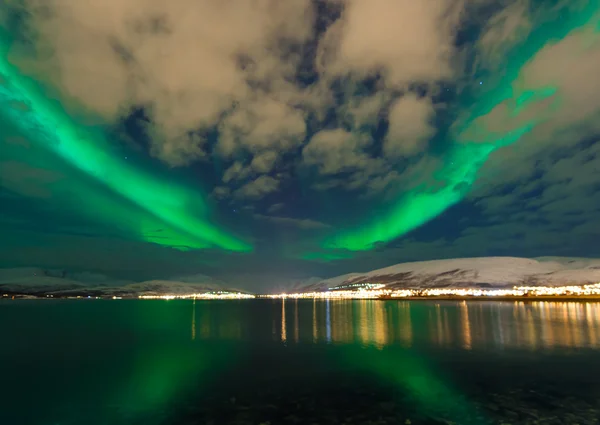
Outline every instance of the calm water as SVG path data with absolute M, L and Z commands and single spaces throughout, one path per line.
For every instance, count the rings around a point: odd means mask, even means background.
M 523 302 L 441 302 L 266 300 L 230 301 L 45 300 L 0 301 L 0 364 L 2 368 L 0 386 L 0 425 L 192 424 L 489 424 L 598 424 L 600 408 L 600 303 Z

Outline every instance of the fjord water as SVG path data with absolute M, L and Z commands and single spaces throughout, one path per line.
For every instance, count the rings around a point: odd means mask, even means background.
M 600 384 L 596 376 L 600 366 L 600 302 L 491 302 L 252 300 L 234 301 L 44 300 L 0 301 L 1 343 L 0 425 L 132 424 L 440 424 L 597 423 L 600 410 Z

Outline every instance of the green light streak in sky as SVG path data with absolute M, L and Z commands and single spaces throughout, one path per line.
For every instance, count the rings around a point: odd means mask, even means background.
M 142 211 L 127 219 L 116 217 L 113 209 L 115 202 L 104 204 L 100 195 L 88 193 L 80 199 L 80 210 L 102 217 L 107 221 L 116 221 L 132 225 L 141 240 L 174 247 L 180 249 L 191 249 L 214 247 L 235 251 L 251 251 L 251 246 L 220 229 L 209 221 L 208 207 L 200 193 L 176 183 L 162 180 L 130 164 L 123 158 L 112 153 L 106 140 L 100 131 L 82 127 L 75 123 L 58 103 L 45 97 L 39 85 L 22 75 L 7 59 L 10 45 L 0 34 L 0 113 L 21 131 L 29 141 L 45 148 L 121 197 L 123 202 L 131 202 Z M 132 212 L 133 208 L 123 208 L 123 213 Z M 160 228 L 160 236 L 151 232 Z
M 343 231 L 325 240 L 321 248 L 357 251 L 374 249 L 378 244 L 388 242 L 409 232 L 431 220 L 462 200 L 476 181 L 480 169 L 492 153 L 499 149 L 513 144 L 549 118 L 536 120 L 534 108 L 552 108 L 544 110 L 557 114 L 561 95 L 561 87 L 522 87 L 523 67 L 533 60 L 543 47 L 561 40 L 577 30 L 593 26 L 597 36 L 599 3 L 595 0 L 566 18 L 562 15 L 559 21 L 544 25 L 532 33 L 527 42 L 507 57 L 507 64 L 504 76 L 495 89 L 487 92 L 470 108 L 471 115 L 456 132 L 452 149 L 445 159 L 445 164 L 434 177 L 434 182 L 428 187 L 420 187 L 407 193 L 382 216 L 376 216 L 360 227 Z M 485 125 L 486 118 L 493 122 L 491 115 L 504 107 L 506 118 L 502 134 Z

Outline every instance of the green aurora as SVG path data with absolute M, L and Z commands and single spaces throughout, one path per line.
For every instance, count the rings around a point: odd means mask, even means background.
M 91 177 L 94 182 L 91 186 L 75 179 L 56 183 L 57 194 L 68 192 L 78 194 L 79 203 L 74 204 L 76 212 L 99 220 L 130 238 L 184 250 L 214 248 L 242 252 L 253 251 L 252 246 L 215 224 L 205 194 L 174 181 L 167 181 L 131 163 L 113 152 L 105 135 L 100 129 L 79 125 L 58 102 L 47 97 L 43 86 L 20 72 L 8 59 L 12 40 L 5 34 L 0 34 L 0 119 L 7 122 L 29 141 L 73 167 L 83 176 Z M 563 14 L 554 21 L 543 24 L 507 56 L 500 80 L 463 104 L 460 109 L 468 112 L 453 129 L 452 146 L 444 158 L 444 164 L 428 183 L 403 194 L 384 214 L 374 216 L 357 226 L 340 230 L 316 241 L 320 248 L 307 250 L 300 257 L 307 260 L 331 261 L 352 257 L 351 251 L 367 251 L 404 235 L 438 216 L 450 207 L 464 199 L 477 179 L 481 167 L 495 151 L 518 142 L 522 137 L 560 112 L 561 86 L 524 87 L 523 70 L 544 48 L 584 30 L 591 44 L 600 40 L 600 0 L 593 0 L 584 8 Z M 500 131 L 489 128 L 486 121 L 500 106 L 507 111 L 505 124 Z M 533 113 L 540 108 L 545 108 L 546 114 Z M 32 160 L 24 153 L 22 159 L 27 162 Z
M 58 102 L 46 97 L 42 86 L 19 72 L 8 60 L 11 43 L 6 36 L 0 36 L 0 116 L 18 130 L 28 141 L 54 154 L 103 186 L 92 190 L 75 179 L 70 179 L 64 189 L 78 196 L 77 209 L 88 216 L 96 218 L 123 231 L 142 241 L 151 242 L 183 250 L 217 247 L 225 250 L 246 252 L 252 249 L 250 245 L 219 228 L 209 220 L 210 211 L 201 193 L 174 182 L 165 181 L 133 165 L 111 151 L 108 141 L 100 130 L 79 125 L 68 115 Z M 26 151 L 22 160 L 28 163 L 30 154 Z
M 525 87 L 521 84 L 524 67 L 536 58 L 542 49 L 580 31 L 587 31 L 590 44 L 600 41 L 600 2 L 590 1 L 584 9 L 572 11 L 570 15 L 562 14 L 556 21 L 545 24 L 532 33 L 524 43 L 508 55 L 504 73 L 496 88 L 483 94 L 473 105 L 464 109 L 472 112 L 467 120 L 455 132 L 453 148 L 445 159 L 445 164 L 434 177 L 434 182 L 428 187 L 419 187 L 402 196 L 383 216 L 376 216 L 363 225 L 336 234 L 324 240 L 322 247 L 325 251 L 332 250 L 366 251 L 375 248 L 378 244 L 391 241 L 426 223 L 463 199 L 477 179 L 479 170 L 492 153 L 501 148 L 515 143 L 547 119 L 536 119 L 532 111 L 548 102 L 552 112 L 559 114 L 561 87 Z M 495 132 L 482 124 L 495 108 L 505 105 L 513 123 L 512 128 L 502 133 Z M 320 252 L 302 255 L 305 259 L 320 257 Z M 324 253 L 322 258 L 326 261 L 330 256 Z

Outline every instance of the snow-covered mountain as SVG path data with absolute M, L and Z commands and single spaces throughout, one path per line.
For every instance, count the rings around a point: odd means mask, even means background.
M 49 270 L 38 268 L 15 268 L 13 269 L 0 269 L 0 294 L 4 293 L 36 295 L 91 296 L 128 296 L 173 294 L 182 295 L 215 291 L 232 290 L 227 283 L 206 275 L 181 276 L 173 279 L 137 282 L 117 280 L 102 275 L 90 273 L 72 273 L 60 270 Z
M 33 293 L 41 293 L 49 291 L 55 291 L 77 289 L 84 288 L 86 284 L 65 275 L 54 273 L 56 272 L 37 268 L 14 268 L 12 269 L 0 269 L 0 292 L 14 292 L 30 294 Z
M 404 263 L 364 273 L 351 273 L 327 279 L 313 278 L 291 282 L 286 287 L 286 291 L 302 292 L 326 290 L 345 285 L 365 283 L 380 283 L 391 289 L 410 288 L 494 288 L 511 287 L 515 285 L 544 285 L 587 284 L 600 282 L 600 259 L 553 257 L 542 257 L 533 259 L 506 257 L 482 257 Z M 176 294 L 181 295 L 217 291 L 239 291 L 225 282 L 203 274 L 140 282 L 118 281 L 102 275 L 90 273 L 72 273 L 61 270 L 48 270 L 37 268 L 19 268 L 15 269 L 0 269 L 0 294 L 9 293 L 40 295 L 51 294 L 55 295 L 128 296 Z
M 600 282 L 600 259 L 569 258 L 559 257 L 543 257 L 532 259 L 508 257 L 482 257 L 403 263 L 365 273 L 352 273 L 304 286 L 303 291 L 317 291 L 330 289 L 343 285 L 366 283 L 380 283 L 391 289 L 410 288 L 441 288 L 445 287 L 460 288 L 511 287 L 515 285 L 541 285 L 556 286 L 568 284 L 584 284 Z
M 223 281 L 204 275 L 195 275 L 188 277 L 181 277 L 171 280 L 154 280 L 141 282 L 132 284 L 119 288 L 122 292 L 126 292 L 135 295 L 159 295 L 163 294 L 180 295 L 198 294 L 201 293 L 219 291 L 225 291 L 246 292 L 232 287 Z

